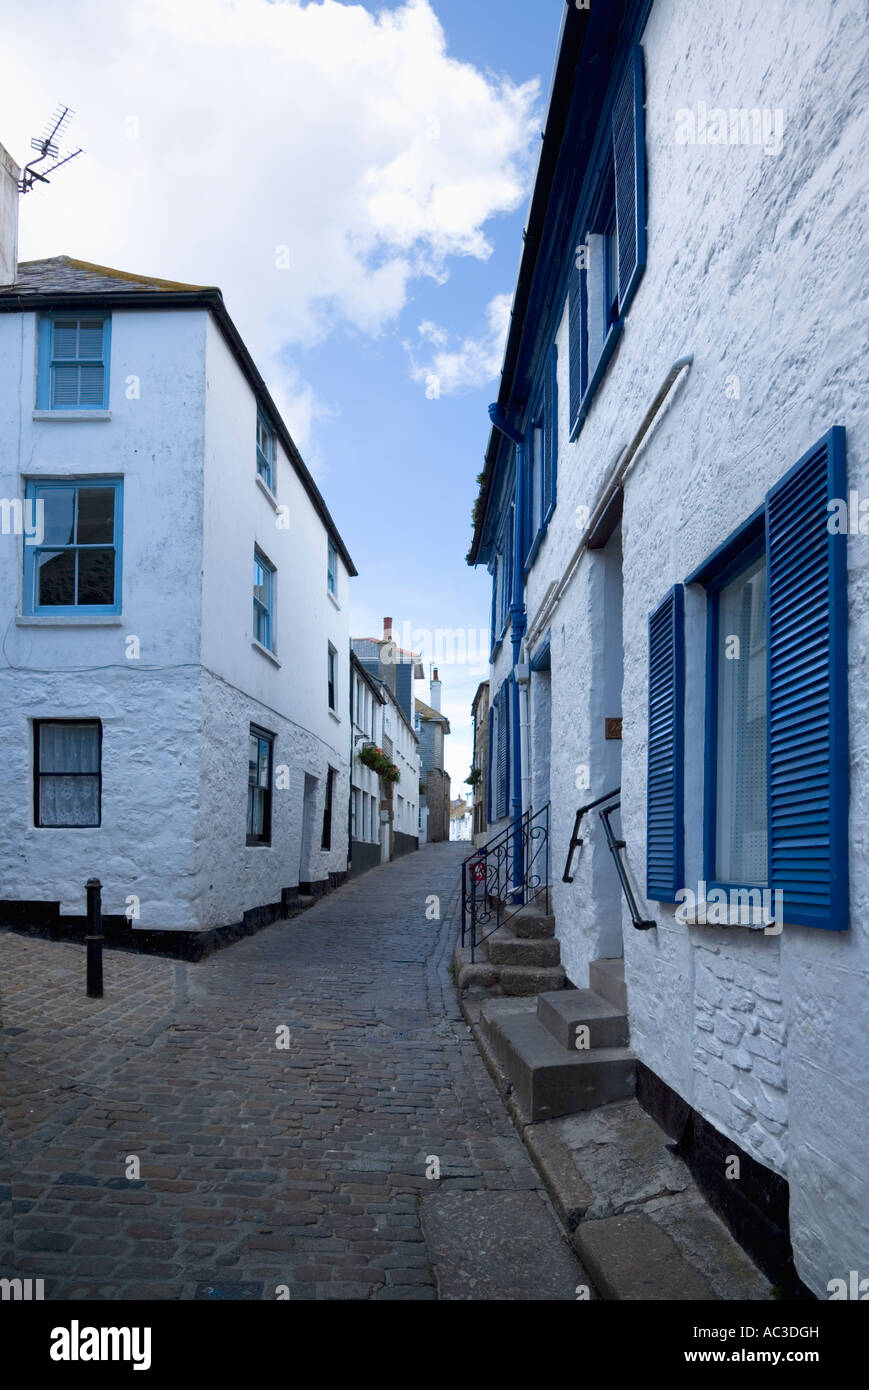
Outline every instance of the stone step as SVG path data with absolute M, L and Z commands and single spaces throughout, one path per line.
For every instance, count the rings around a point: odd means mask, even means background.
M 494 965 L 538 966 L 543 967 L 556 966 L 560 964 L 560 945 L 556 938 L 526 939 L 513 934 L 509 927 L 502 927 L 486 939 L 486 946 L 489 962 Z
M 589 982 L 591 990 L 601 996 L 621 1013 L 627 1014 L 627 994 L 624 976 L 624 958 L 601 958 L 590 963 L 589 968 Z
M 485 1003 L 481 1010 L 481 1019 L 491 1049 L 513 1086 L 524 1111 L 531 1121 L 546 1120 L 576 1113 L 631 1096 L 635 1093 L 635 1058 L 628 1048 L 621 1047 L 567 1052 L 530 1012 L 491 1012 Z
M 510 919 L 509 925 L 516 936 L 525 939 L 542 939 L 555 937 L 555 918 L 553 914 L 547 914 L 537 906 L 530 905 L 523 908 Z
M 552 966 L 502 965 L 498 967 L 501 987 L 506 995 L 519 996 L 529 996 L 564 988 L 566 978 L 564 968 L 560 965 Z
M 538 996 L 537 1016 L 540 1023 L 562 1047 L 571 1052 L 577 1050 L 577 1037 L 579 1028 L 587 1028 L 588 1034 L 579 1034 L 581 1046 L 589 1049 L 625 1047 L 628 1042 L 628 1027 L 626 1015 L 612 1006 L 608 1001 L 589 989 L 559 991 Z

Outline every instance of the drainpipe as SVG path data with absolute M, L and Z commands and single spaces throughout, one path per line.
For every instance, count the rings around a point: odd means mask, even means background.
M 511 726 L 513 733 L 511 788 L 511 807 L 514 824 L 514 874 L 519 866 L 524 880 L 524 862 L 521 824 L 522 810 L 522 755 L 520 686 L 517 669 L 520 665 L 520 654 L 527 623 L 527 617 L 524 599 L 524 579 L 522 559 L 522 542 L 525 532 L 524 518 L 525 502 L 525 436 L 508 423 L 499 405 L 495 403 L 489 406 L 489 416 L 493 426 L 516 445 L 516 461 L 514 489 L 513 564 L 511 614 L 511 633 L 513 678 L 511 690 Z M 521 901 L 522 894 L 521 884 L 516 884 L 514 876 L 514 901 Z

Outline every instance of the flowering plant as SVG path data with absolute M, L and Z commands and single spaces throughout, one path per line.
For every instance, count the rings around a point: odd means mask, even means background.
M 386 781 L 396 783 L 400 778 L 399 769 L 381 749 L 370 744 L 364 746 L 358 755 L 361 762 L 375 772 Z

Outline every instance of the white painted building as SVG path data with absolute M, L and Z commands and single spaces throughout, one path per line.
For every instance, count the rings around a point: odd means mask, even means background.
M 641 1100 L 656 1114 L 679 1113 L 714 1194 L 766 1267 L 786 1275 L 790 1242 L 798 1278 L 820 1297 L 852 1268 L 869 1275 L 869 1051 L 869 941 L 867 937 L 869 764 L 863 747 L 869 646 L 869 432 L 865 383 L 867 162 L 865 156 L 866 12 L 852 0 L 808 6 L 756 1 L 734 8 L 624 0 L 610 6 L 566 7 L 470 559 L 487 565 L 493 580 L 489 816 L 492 836 L 515 815 L 551 804 L 552 877 L 557 936 L 570 982 L 586 987 L 590 962 L 622 958 Z M 626 866 L 637 890 L 640 930 L 634 928 L 596 810 L 585 817 L 569 883 L 561 881 L 576 809 L 619 787 Z M 715 886 L 781 894 L 780 923 L 703 920 Z M 736 1153 L 752 1181 L 724 1183 L 724 1156 Z
M 269 920 L 301 892 L 318 892 L 344 878 L 348 867 L 349 749 L 349 578 L 356 573 L 340 535 L 216 289 L 174 284 L 59 257 L 19 265 L 13 283 L 0 286 L 0 497 L 6 499 L 0 551 L 5 636 L 0 664 L 0 701 L 4 770 L 0 785 L 0 898 L 3 913 L 27 920 L 82 915 L 85 880 L 96 874 L 103 882 L 103 910 L 120 930 L 199 930 Z M 15 267 L 12 171 L 0 161 L 4 244 L 0 264 Z M 14 522 L 18 507 L 35 520 L 27 535 Z
M 400 648 L 393 638 L 392 619 L 385 617 L 383 638 L 355 638 L 351 644 L 351 673 L 354 691 L 355 747 L 352 771 L 354 791 L 359 791 L 357 825 L 358 832 L 366 830 L 364 797 L 377 798 L 381 863 L 417 849 L 420 842 L 420 754 L 418 737 L 411 723 L 414 682 L 423 675 L 418 655 Z M 357 754 L 368 740 L 397 768 L 398 780 L 390 782 L 362 764 Z M 355 856 L 350 873 L 363 871 L 376 861 L 370 845 L 376 837 L 370 829 L 360 844 L 354 842 Z M 373 721 L 369 726 L 364 723 L 369 696 L 373 701 Z

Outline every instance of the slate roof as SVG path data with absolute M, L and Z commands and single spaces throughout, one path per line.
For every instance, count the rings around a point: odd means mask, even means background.
M 450 733 L 449 720 L 445 715 L 419 699 L 415 697 L 415 710 L 423 721 L 439 721 L 446 725 L 445 733 Z
M 62 292 L 85 293 L 121 293 L 133 290 L 201 292 L 207 288 L 217 288 L 171 281 L 127 272 L 62 255 L 54 257 L 19 263 L 17 277 L 11 285 L 0 288 L 0 294 L 30 295 Z

